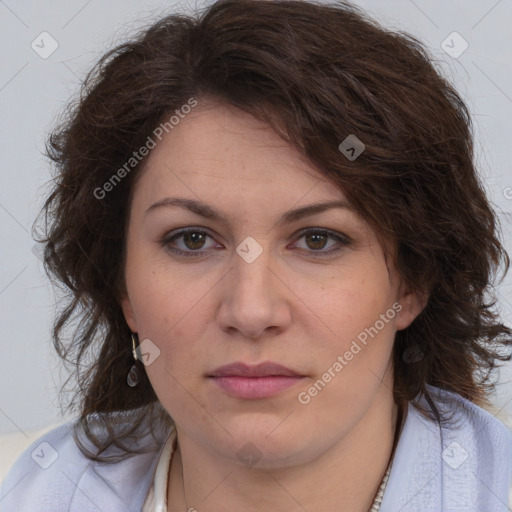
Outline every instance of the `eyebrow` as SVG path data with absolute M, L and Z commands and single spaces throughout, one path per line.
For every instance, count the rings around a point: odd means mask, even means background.
M 175 197 L 166 197 L 156 202 L 147 208 L 144 214 L 145 216 L 151 212 L 163 207 L 179 206 L 207 219 L 220 222 L 224 224 L 229 223 L 221 213 L 211 206 L 205 203 L 191 199 Z M 291 223 L 299 220 L 305 217 L 320 213 L 331 209 L 340 208 L 344 208 L 354 212 L 353 208 L 347 201 L 341 200 L 312 204 L 285 212 L 278 221 L 276 225 L 281 225 Z

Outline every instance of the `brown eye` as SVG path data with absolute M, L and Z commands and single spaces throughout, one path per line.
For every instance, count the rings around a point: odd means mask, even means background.
M 203 246 L 206 238 L 204 233 L 198 232 L 189 232 L 182 235 L 184 244 L 189 249 L 194 250 L 201 249 Z
M 161 242 L 161 245 L 165 247 L 174 254 L 195 257 L 202 256 L 214 246 L 207 247 L 206 242 L 208 238 L 213 239 L 207 232 L 201 229 L 191 227 L 193 228 L 182 229 L 165 237 Z
M 323 234 L 312 233 L 314 234 L 309 234 L 305 235 L 305 239 L 307 242 L 308 247 L 314 250 L 324 249 L 328 239 L 328 236 L 327 236 Z
M 341 251 L 345 247 L 351 245 L 352 242 L 350 238 L 340 233 L 331 232 L 330 230 L 320 229 L 310 229 L 302 232 L 298 240 L 304 239 L 306 247 L 299 247 L 316 256 L 329 256 Z M 328 246 L 329 240 L 333 240 L 336 242 Z M 322 250 L 327 247 L 328 250 Z

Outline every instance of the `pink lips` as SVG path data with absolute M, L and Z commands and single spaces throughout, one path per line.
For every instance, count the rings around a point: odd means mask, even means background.
M 270 397 L 282 391 L 295 385 L 306 376 L 276 363 L 268 362 L 253 366 L 249 366 L 243 363 L 234 363 L 219 367 L 214 371 L 207 375 L 213 382 L 229 395 L 239 398 L 246 398 L 250 399 Z

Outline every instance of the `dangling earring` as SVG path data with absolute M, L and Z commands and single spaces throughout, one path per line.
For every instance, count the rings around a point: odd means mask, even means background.
M 135 387 L 139 384 L 140 380 L 140 373 L 138 367 L 134 364 L 133 364 L 128 374 L 127 379 L 127 384 L 131 387 Z M 137 333 L 131 333 L 132 345 L 132 353 L 135 361 L 138 361 L 137 353 L 136 348 L 136 341 Z

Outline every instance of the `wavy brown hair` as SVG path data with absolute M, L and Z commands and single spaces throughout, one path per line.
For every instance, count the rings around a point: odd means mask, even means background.
M 499 268 L 508 269 L 509 259 L 499 240 L 497 218 L 488 201 L 473 162 L 473 130 L 467 107 L 452 85 L 435 69 L 434 59 L 417 39 L 408 34 L 385 29 L 349 2 L 326 3 L 298 0 L 221 0 L 192 15 L 173 14 L 159 20 L 127 42 L 107 52 L 85 78 L 79 98 L 69 106 L 47 144 L 47 154 L 54 164 L 54 185 L 41 213 L 44 217 L 45 268 L 50 278 L 61 285 L 65 299 L 53 326 L 54 345 L 63 359 L 74 365 L 77 389 L 68 407 L 81 411 L 75 433 L 84 432 L 99 453 L 80 445 L 86 455 L 99 461 L 107 447 L 116 445 L 124 455 L 134 452 L 123 441 L 141 435 L 145 426 L 172 421 L 160 405 L 143 368 L 141 385 L 132 390 L 125 380 L 133 363 L 129 331 L 119 302 L 125 290 L 124 266 L 127 217 L 135 181 L 143 168 L 145 158 L 101 199 L 97 193 L 147 140 L 157 126 L 192 98 L 212 98 L 237 106 L 270 125 L 343 192 L 359 214 L 373 227 L 385 247 L 392 247 L 394 262 L 403 279 L 414 289 L 430 294 L 425 308 L 408 328 L 397 332 L 393 351 L 395 403 L 403 405 L 418 395 L 425 396 L 437 421 L 446 421 L 433 402 L 426 384 L 452 391 L 479 405 L 489 404 L 488 394 L 495 386 L 491 376 L 499 360 L 510 361 L 511 330 L 499 321 L 493 291 Z M 351 133 L 365 143 L 365 151 L 354 161 L 348 160 L 337 147 Z M 423 354 L 421 361 L 406 363 L 403 352 L 413 346 Z M 93 418 L 108 433 L 102 437 L 91 427 Z

